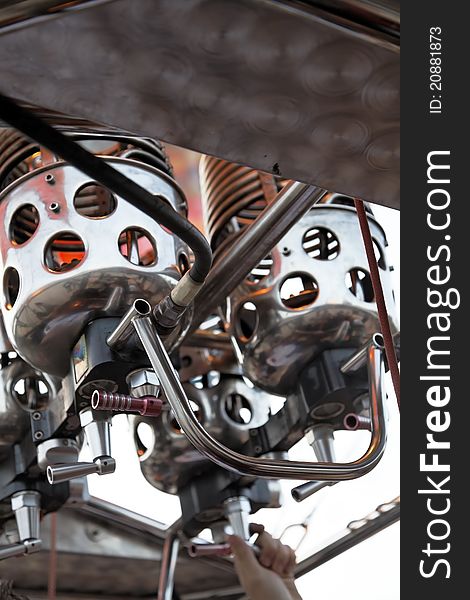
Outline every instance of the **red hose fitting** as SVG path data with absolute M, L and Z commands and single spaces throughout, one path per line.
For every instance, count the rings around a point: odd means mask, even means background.
M 162 409 L 162 400 L 154 396 L 146 396 L 139 398 L 133 397 L 128 395 L 111 393 L 101 390 L 95 390 L 92 395 L 91 400 L 92 409 L 96 410 L 100 410 L 124 412 L 137 413 L 143 416 L 156 417 L 160 416 Z

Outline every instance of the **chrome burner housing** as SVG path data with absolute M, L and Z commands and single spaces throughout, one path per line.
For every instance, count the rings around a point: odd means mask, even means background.
M 135 298 L 143 297 L 153 304 L 168 294 L 180 276 L 178 263 L 182 255 L 187 256 L 187 247 L 148 216 L 119 197 L 104 199 L 93 190 L 97 184 L 73 167 L 63 162 L 53 162 L 23 175 L 6 187 L 0 195 L 0 263 L 3 275 L 3 288 L 1 294 L 1 308 L 7 334 L 13 346 L 24 359 L 36 368 L 54 375 L 63 376 L 68 372 L 70 352 L 85 325 L 93 319 L 106 316 L 121 316 Z M 130 158 L 108 157 L 103 159 L 156 196 L 155 202 L 167 202 L 180 212 L 186 212 L 186 203 L 183 195 L 170 176 L 155 167 Z M 92 189 L 93 198 L 89 198 L 86 189 Z M 110 193 L 102 188 L 103 195 Z
M 272 393 L 286 395 L 295 389 L 299 373 L 316 355 L 329 348 L 358 348 L 380 329 L 370 274 L 353 200 L 347 196 L 326 192 L 321 199 L 285 236 L 231 294 L 223 308 L 226 329 L 235 345 L 246 376 L 255 384 Z M 285 183 L 282 179 L 210 156 L 201 158 L 200 170 L 203 206 L 207 230 L 217 258 L 274 198 Z M 384 231 L 375 219 L 370 208 L 366 208 L 393 330 L 397 327 Z
M 300 371 L 319 353 L 330 348 L 356 348 L 366 342 L 380 327 L 365 253 L 355 211 L 347 206 L 319 205 L 311 210 L 281 241 L 272 251 L 270 257 L 241 284 L 230 297 L 225 308 L 228 329 L 241 351 L 244 372 L 253 383 L 275 394 L 287 394 L 295 388 Z M 373 217 L 369 216 L 369 223 L 377 251 L 385 297 L 394 331 L 397 327 L 389 269 L 385 251 L 386 243 L 385 234 Z
M 249 438 L 249 430 L 261 426 L 268 420 L 270 404 L 273 398 L 270 394 L 249 385 L 241 376 L 220 374 L 215 372 L 204 378 L 197 378 L 183 385 L 199 420 L 211 435 L 233 449 L 240 449 Z M 160 420 L 141 417 L 130 417 L 137 450 L 140 457 L 142 471 L 146 479 L 155 487 L 163 491 L 175 494 L 200 471 L 204 470 L 211 462 L 193 447 L 181 430 L 171 411 L 163 413 Z M 147 436 L 151 432 L 151 444 L 145 444 L 139 428 L 143 423 L 147 424 Z
M 230 297 L 225 308 L 227 327 L 235 343 L 240 347 L 244 372 L 252 382 L 273 393 L 287 394 L 295 388 L 299 373 L 313 358 L 324 350 L 332 348 L 355 348 L 365 343 L 380 327 L 365 253 L 355 211 L 347 206 L 331 205 L 317 205 L 281 240 L 262 264 L 249 275 Z M 393 329 L 398 328 L 394 311 L 394 301 L 385 249 L 386 239 L 382 229 L 370 214 L 369 223 L 377 252 L 384 291 Z

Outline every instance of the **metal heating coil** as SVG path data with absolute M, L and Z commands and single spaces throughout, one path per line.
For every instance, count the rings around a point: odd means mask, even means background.
M 222 159 L 207 155 L 202 157 L 200 165 L 200 173 L 206 228 L 213 250 L 219 250 L 232 240 L 245 227 L 251 224 L 278 193 L 289 181 L 239 164 L 229 162 Z M 354 199 L 337 193 L 326 193 L 318 205 L 332 205 L 354 207 Z M 272 259 L 268 256 L 252 273 L 253 281 L 264 276 L 272 263 Z M 373 214 L 371 208 L 366 204 L 366 210 L 369 214 Z
M 97 154 L 111 156 L 119 156 L 134 159 L 143 163 L 148 164 L 173 177 L 172 169 L 164 147 L 159 141 L 143 138 L 138 138 L 123 134 L 103 134 L 68 132 L 68 135 Z M 30 141 L 15 130 L 11 129 L 0 130 L 0 191 L 23 175 L 42 165 L 41 149 L 37 144 Z
M 363 344 L 379 327 L 371 279 L 358 225 L 353 198 L 334 193 L 326 193 L 289 231 L 284 237 L 233 291 L 223 308 L 226 330 L 241 351 L 243 372 L 254 384 L 268 391 L 283 395 L 290 393 L 297 384 L 300 372 L 323 351 L 334 348 L 356 348 Z M 200 166 L 203 208 L 210 240 L 215 253 L 215 261 L 227 251 L 227 247 L 234 239 L 274 198 L 285 182 L 273 176 L 208 156 L 202 158 Z M 383 230 L 375 220 L 370 208 L 366 207 L 375 249 L 394 329 L 397 323 L 393 314 L 393 298 L 385 249 L 386 241 Z
M 218 248 L 227 238 L 231 238 L 254 220 L 284 185 L 286 181 L 247 167 L 210 156 L 204 156 L 201 161 L 200 170 L 206 213 L 206 225 L 213 250 Z

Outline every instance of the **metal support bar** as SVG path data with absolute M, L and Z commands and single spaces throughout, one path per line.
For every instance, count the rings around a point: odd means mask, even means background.
M 156 333 L 149 317 L 143 317 L 133 320 L 134 326 L 151 363 L 160 381 L 169 403 L 183 431 L 195 448 L 221 467 L 240 474 L 271 479 L 286 479 L 323 480 L 337 481 L 354 479 L 363 476 L 375 467 L 382 457 L 386 443 L 386 423 L 384 415 L 383 370 L 382 350 L 371 341 L 368 354 L 369 388 L 372 427 L 371 440 L 368 450 L 361 458 L 350 463 L 324 463 L 266 459 L 243 455 L 228 448 L 212 437 L 202 426 L 197 419 L 170 359 L 160 339 Z
M 176 565 L 180 544 L 178 533 L 181 526 L 181 520 L 178 520 L 171 526 L 167 532 L 163 548 L 162 555 L 158 591 L 158 600 L 172 600 Z
M 366 520 L 363 526 L 350 531 L 345 535 L 341 537 L 311 556 L 300 562 L 296 568 L 295 577 L 299 578 L 351 548 L 398 521 L 400 517 L 400 505 L 398 504 L 389 510 L 381 513 L 373 519 Z
M 275 198 L 262 212 L 251 225 L 245 228 L 233 243 L 216 260 L 206 280 L 194 301 L 194 312 L 190 331 L 194 331 L 212 311 L 216 309 L 225 299 L 240 283 L 249 272 L 258 265 L 289 230 L 325 193 L 323 189 L 297 182 L 291 182 L 282 189 Z

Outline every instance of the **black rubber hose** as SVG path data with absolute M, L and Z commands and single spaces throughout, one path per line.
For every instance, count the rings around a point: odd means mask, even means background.
M 188 244 L 194 253 L 195 261 L 189 272 L 192 279 L 198 283 L 203 283 L 210 269 L 212 261 L 212 255 L 210 247 L 204 235 L 192 224 L 178 213 L 165 202 L 159 202 L 156 197 L 109 165 L 104 160 L 97 157 L 32 113 L 20 106 L 11 99 L 0 94 L 0 119 L 71 164 L 97 182 L 150 216 L 157 222 L 169 230 Z

